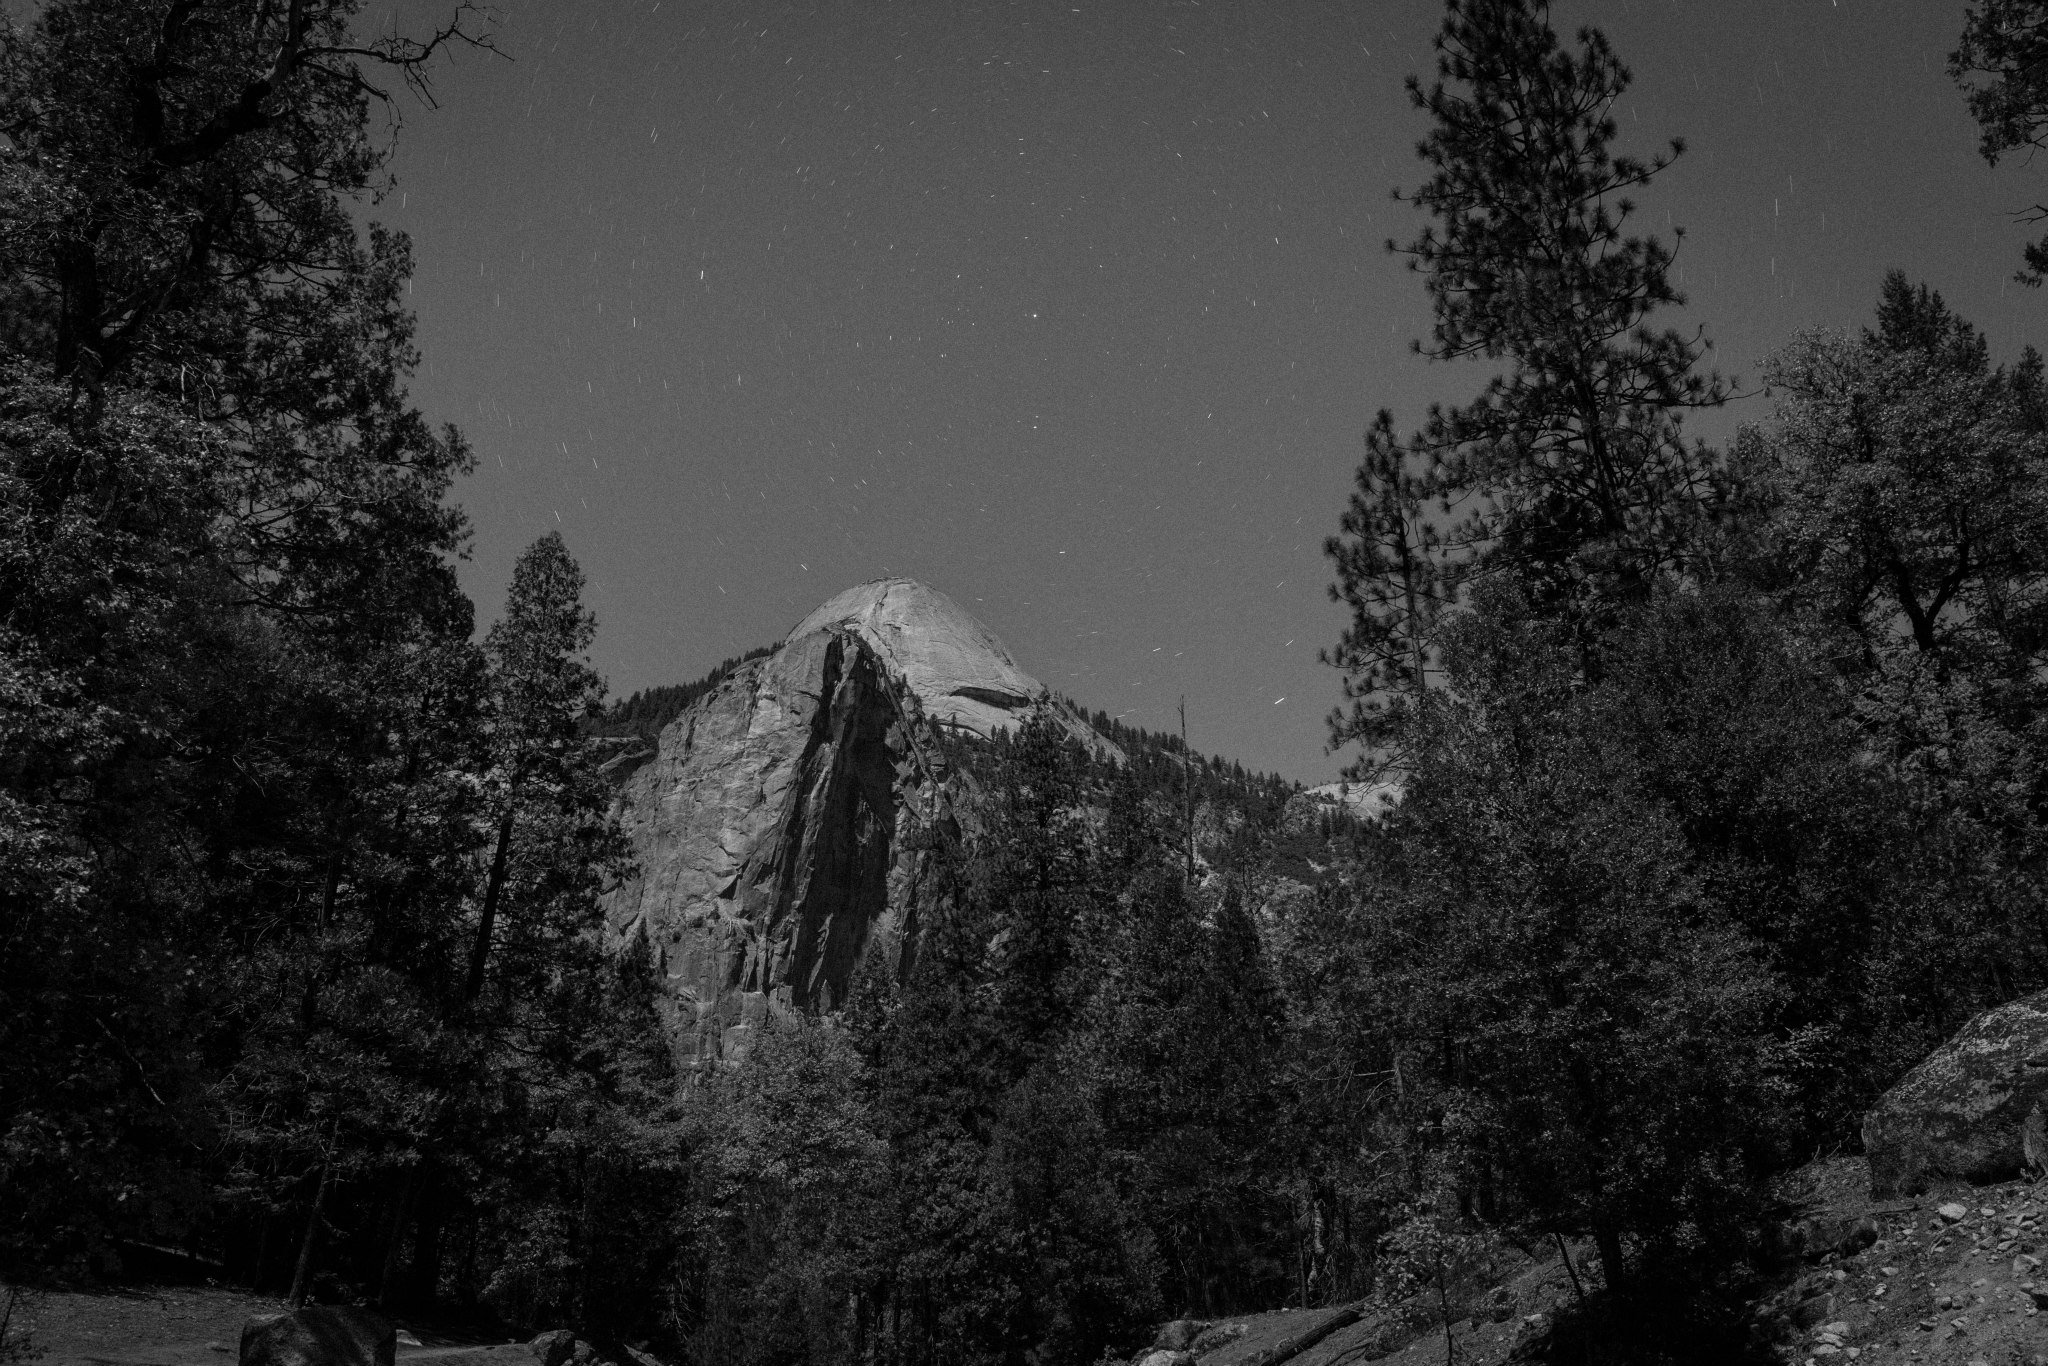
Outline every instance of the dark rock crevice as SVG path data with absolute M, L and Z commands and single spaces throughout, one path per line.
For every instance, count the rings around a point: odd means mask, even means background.
M 758 980 L 743 984 L 743 989 L 761 991 L 784 985 L 791 1005 L 810 1010 L 837 1008 L 866 944 L 870 929 L 885 909 L 896 822 L 895 765 L 890 743 L 896 713 L 887 696 L 889 682 L 859 639 L 837 635 L 827 648 L 824 686 L 804 753 L 798 762 L 797 799 L 789 803 L 772 877 L 776 903 L 765 908 L 764 922 L 771 947 Z
M 952 689 L 949 696 L 982 703 L 1006 710 L 1020 710 L 1030 705 L 1032 698 L 1023 695 L 982 687 L 964 686 Z

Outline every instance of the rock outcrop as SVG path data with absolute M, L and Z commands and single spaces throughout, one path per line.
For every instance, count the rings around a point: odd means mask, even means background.
M 238 1366 L 394 1366 L 397 1329 L 373 1310 L 362 1307 L 308 1306 L 290 1312 L 252 1318 L 244 1325 L 239 1343 Z
M 1924 1060 L 1879 1100 L 1863 1121 L 1862 1133 L 1874 1197 L 1916 1194 L 1945 1179 L 1981 1184 L 2011 1179 L 2047 1155 L 2039 1153 L 2042 1109 L 2048 1101 L 2048 991 L 1984 1012 Z
M 1302 795 L 1307 800 L 1341 807 L 1362 820 L 1378 820 L 1399 804 L 1404 792 L 1403 784 L 1392 781 L 1375 782 L 1340 782 L 1324 784 L 1304 789 Z
M 663 730 L 653 757 L 622 773 L 618 808 L 637 858 L 638 875 L 607 898 L 609 925 L 625 941 L 643 936 L 667 978 L 684 1055 L 698 1063 L 738 1059 L 771 1010 L 834 1010 L 843 1002 L 856 967 L 872 955 L 883 969 L 900 972 L 913 945 L 929 844 L 954 826 L 955 781 L 946 768 L 942 731 L 983 737 L 1019 724 L 1047 691 L 1019 668 L 987 629 L 943 595 L 909 580 L 884 580 L 844 592 L 807 617 L 773 653 L 739 668 Z M 1053 707 L 1071 733 L 1093 735 L 1079 716 Z

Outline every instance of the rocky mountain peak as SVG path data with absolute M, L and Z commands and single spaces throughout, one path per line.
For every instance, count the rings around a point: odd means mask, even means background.
M 855 967 L 877 950 L 885 967 L 899 968 L 916 935 L 927 839 L 953 822 L 943 731 L 986 738 L 1020 726 L 1041 702 L 1067 731 L 1099 754 L 1120 753 L 1016 663 L 994 634 L 947 595 L 910 579 L 891 578 L 848 588 L 807 616 L 772 653 L 742 663 L 662 729 L 654 751 L 617 766 L 619 815 L 633 845 L 637 872 L 607 895 L 608 918 L 623 941 L 644 938 L 667 980 L 674 1021 L 688 1057 L 699 1065 L 743 1057 L 752 1033 L 772 1010 L 833 1010 L 844 1001 Z
M 926 718 L 947 729 L 991 739 L 999 730 L 1018 728 L 1033 705 L 1047 698 L 1048 689 L 1018 664 L 992 631 L 946 594 L 909 578 L 884 578 L 851 587 L 823 603 L 792 630 L 784 646 L 824 630 L 854 633 L 872 649 L 887 673 L 900 680 L 918 700 Z M 1098 749 L 1101 743 L 1091 730 L 1058 710 L 1076 738 Z

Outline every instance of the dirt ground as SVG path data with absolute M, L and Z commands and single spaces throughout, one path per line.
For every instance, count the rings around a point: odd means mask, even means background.
M 36 1366 L 221 1366 L 236 1361 L 242 1324 L 251 1317 L 280 1312 L 283 1305 L 275 1299 L 218 1287 L 162 1287 L 55 1292 L 23 1300 Z M 435 1325 L 405 1324 L 399 1326 L 418 1339 L 419 1345 L 400 1344 L 398 1361 L 437 1366 L 533 1366 L 532 1352 L 523 1343 L 481 1342 L 474 1334 Z
M 1905 1201 L 1871 1202 L 1867 1196 L 1867 1170 L 1860 1159 L 1844 1159 L 1810 1170 L 1811 1188 L 1826 1210 L 1870 1218 L 1879 1231 L 1876 1243 L 1853 1256 L 1831 1258 L 1796 1278 L 1786 1292 L 1799 1300 L 1785 1350 L 1786 1360 L 1822 1366 L 1848 1361 L 1925 1366 L 2048 1366 L 2048 1280 L 2040 1269 L 2048 1257 L 2048 1189 L 2026 1181 L 1974 1188 L 1960 1185 Z

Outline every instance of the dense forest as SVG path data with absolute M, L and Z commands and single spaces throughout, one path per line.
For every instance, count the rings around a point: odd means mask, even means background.
M 1435 79 L 1410 83 L 1429 128 L 1407 257 L 1435 308 L 1425 354 L 1490 362 L 1486 387 L 1407 432 L 1381 413 L 1328 549 L 1351 625 L 1328 654 L 1347 691 L 1331 740 L 1403 799 L 1374 822 L 1098 715 L 1127 762 L 1089 758 L 1046 721 L 958 752 L 975 818 L 929 848 L 941 902 L 906 976 L 870 961 L 838 1018 L 779 1020 L 740 1067 L 687 1082 L 672 1057 L 644 944 L 606 951 L 597 899 L 629 857 L 597 769 L 605 736 L 649 735 L 743 660 L 604 711 L 579 569 L 556 535 L 519 558 L 502 617 L 480 636 L 452 568 L 467 533 L 450 495 L 472 456 L 410 404 L 409 243 L 357 218 L 385 163 L 372 114 L 455 45 L 489 43 L 469 7 L 423 37 L 363 36 L 357 0 L 51 0 L 4 34 L 0 88 L 0 1281 L 17 1287 L 112 1278 L 163 1255 L 289 1298 L 453 1305 L 517 1330 L 564 1324 L 691 1363 L 1085 1364 L 1134 1352 L 1161 1318 L 1414 1293 L 1495 1245 L 1584 1240 L 1599 1271 L 1554 1340 L 1560 1360 L 1740 1360 L 1743 1300 L 1767 1264 L 1775 1178 L 1855 1136 L 1868 1103 L 1972 1012 L 2047 986 L 2048 380 L 2031 349 L 2007 365 L 1939 295 L 1900 274 L 1874 281 L 1866 327 L 1793 336 L 1767 366 L 1774 410 L 1718 450 L 1686 436 L 1685 416 L 1729 396 L 1696 335 L 1672 328 L 1671 247 L 1636 228 L 1628 198 L 1681 154 L 1614 151 L 1625 68 L 1597 30 L 1560 38 L 1541 0 L 1447 0 Z M 1984 0 L 1952 60 L 1994 159 L 2048 137 L 2040 0 Z
M 389 150 L 373 135 L 374 112 L 453 45 L 483 41 L 466 7 L 449 29 L 417 39 L 359 32 L 355 4 L 57 1 L 6 27 L 0 62 L 0 892 L 0 1276 L 14 1284 L 115 1273 L 151 1246 L 179 1250 L 216 1275 L 290 1295 L 387 1297 L 578 1294 L 587 1315 L 636 1314 L 643 1284 L 612 1273 L 651 1191 L 678 1174 L 672 1069 L 643 960 L 601 952 L 595 898 L 624 853 L 577 733 L 602 688 L 583 660 L 596 626 L 580 603 L 582 576 L 556 536 L 521 556 L 503 616 L 480 641 L 453 572 L 466 524 L 447 496 L 472 459 L 458 431 L 432 428 L 405 393 L 415 363 L 407 241 L 357 219 Z

